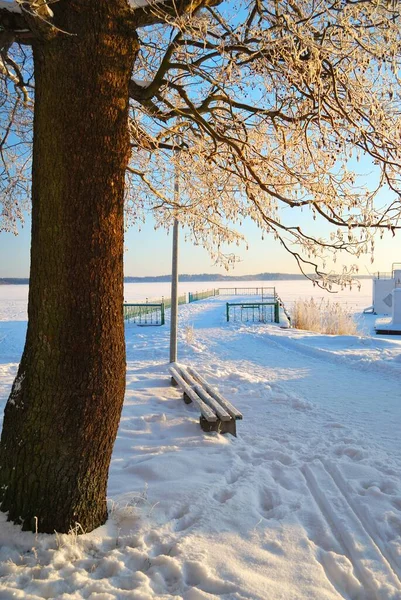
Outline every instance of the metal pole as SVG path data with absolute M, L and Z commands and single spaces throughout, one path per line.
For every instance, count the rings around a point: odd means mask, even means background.
M 170 363 L 177 361 L 177 334 L 178 298 L 178 234 L 179 226 L 178 221 L 175 217 L 173 228 L 172 268 L 171 295 L 171 316 L 170 339 Z M 175 169 L 174 184 L 174 201 L 178 205 L 179 195 L 178 167 L 176 163 Z

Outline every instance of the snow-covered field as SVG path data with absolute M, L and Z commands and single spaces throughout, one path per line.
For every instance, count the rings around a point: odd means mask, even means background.
M 105 526 L 85 536 L 48 536 L 23 533 L 0 517 L 0 600 L 52 598 L 63 600 L 176 599 L 193 600 L 220 598 L 228 600 L 382 600 L 401 599 L 401 337 L 370 337 L 374 316 L 360 317 L 361 329 L 367 333 L 359 337 L 341 337 L 281 329 L 273 325 L 225 323 L 225 297 L 180 306 L 179 361 L 193 365 L 243 413 L 244 420 L 237 422 L 237 438 L 201 432 L 196 407 L 184 404 L 178 390 L 170 386 L 167 371 L 169 326 L 157 328 L 127 327 L 127 394 L 111 467 L 109 488 L 110 518 Z M 5 403 L 22 349 L 25 328 L 26 292 L 18 285 L 0 289 L 0 401 Z M 305 282 L 275 282 L 279 294 L 287 304 L 300 297 L 323 294 Z M 348 291 L 337 298 L 355 311 L 371 305 L 370 281 L 363 281 L 362 292 Z M 208 284 L 182 284 L 183 291 L 207 290 Z M 169 295 L 168 285 L 162 293 L 160 288 L 145 294 L 148 298 Z M 133 287 L 126 291 L 126 300 L 140 299 Z

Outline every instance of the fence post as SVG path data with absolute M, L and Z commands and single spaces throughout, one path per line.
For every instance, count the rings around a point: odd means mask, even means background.
M 165 305 L 163 301 L 161 304 L 161 325 L 164 325 L 165 323 Z
M 229 321 L 229 304 L 227 301 L 226 306 L 226 317 L 228 323 Z
M 275 323 L 279 323 L 280 322 L 279 315 L 279 303 L 277 300 L 274 305 L 274 319 Z

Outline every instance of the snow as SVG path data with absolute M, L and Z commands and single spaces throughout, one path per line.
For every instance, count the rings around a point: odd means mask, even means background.
M 135 84 L 141 87 L 145 88 L 149 87 L 150 84 L 151 86 L 152 80 L 144 80 L 133 77 L 134 78 L 132 78 Z
M 0 0 L 0 10 L 5 9 L 11 12 L 21 13 L 21 8 L 19 4 L 19 2 L 13 1 L 10 2 L 6 0 Z
M 0 10 L 5 9 L 9 11 L 9 12 L 22 13 L 21 4 L 24 0 L 18 0 L 14 1 L 0 0 Z M 45 2 L 41 2 L 35 6 L 35 2 L 31 4 L 34 10 L 40 6 L 42 14 L 42 17 L 44 13 L 48 17 L 53 17 L 54 14 L 50 7 Z
M 129 4 L 133 9 L 140 8 L 146 6 L 150 6 L 157 3 L 164 1 L 162 0 L 129 0 Z
M 168 370 L 168 324 L 161 328 L 127 326 L 127 387 L 125 403 L 111 465 L 108 491 L 110 518 L 104 526 L 87 535 L 43 535 L 24 533 L 0 516 L 0 598 L 76 600 L 169 599 L 198 600 L 221 598 L 228 600 L 386 600 L 401 599 L 401 440 L 399 435 L 401 411 L 401 336 L 371 336 L 375 315 L 360 315 L 361 309 L 371 304 L 371 282 L 364 282 L 362 292 L 348 291 L 335 298 L 358 312 L 362 336 L 332 336 L 280 328 L 276 325 L 225 323 L 225 297 L 217 297 L 179 307 L 179 361 L 193 366 L 245 415 L 237 424 L 237 438 L 201 432 L 196 407 L 183 403 L 180 392 L 170 385 Z M 27 290 L 20 286 L 1 286 L 0 291 L 0 400 L 4 404 L 10 392 L 24 342 Z M 324 294 L 303 281 L 277 282 L 277 292 L 289 306 L 297 298 Z M 129 300 L 169 295 L 168 284 L 129 284 L 124 293 Z M 180 284 L 182 291 L 195 291 L 218 286 L 210 283 Z

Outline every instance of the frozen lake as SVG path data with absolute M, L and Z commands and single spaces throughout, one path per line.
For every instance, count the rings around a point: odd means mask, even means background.
M 333 302 L 338 302 L 348 306 L 351 312 L 359 313 L 372 304 L 372 283 L 370 279 L 362 279 L 360 292 L 356 287 L 330 294 L 313 285 L 309 280 L 238 281 L 228 282 L 185 282 L 179 283 L 179 293 L 198 292 L 219 287 L 230 288 L 275 287 L 277 292 L 287 307 L 291 308 L 292 303 L 299 298 L 329 299 Z M 28 294 L 28 285 L 2 285 L 0 289 L 0 320 L 16 320 L 23 321 L 27 319 L 26 311 Z M 124 298 L 126 302 L 138 302 L 166 297 L 170 297 L 171 283 L 127 283 L 124 289 Z

